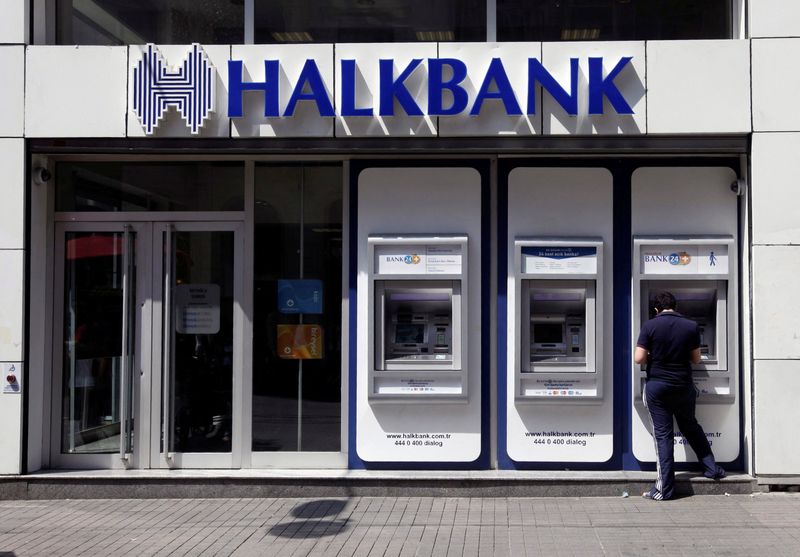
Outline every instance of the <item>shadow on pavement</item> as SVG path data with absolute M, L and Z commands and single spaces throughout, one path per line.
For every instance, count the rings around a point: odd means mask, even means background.
M 271 527 L 268 532 L 274 536 L 279 537 L 301 539 L 319 538 L 327 536 L 334 536 L 347 529 L 349 520 L 347 518 L 339 519 L 335 517 L 344 510 L 347 504 L 347 500 L 331 499 L 324 499 L 306 502 L 296 506 L 290 513 L 297 519 L 287 522 L 282 522 Z

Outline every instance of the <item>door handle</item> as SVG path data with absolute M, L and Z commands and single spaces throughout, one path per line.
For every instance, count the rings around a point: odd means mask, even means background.
M 173 239 L 173 226 L 169 225 L 165 232 L 164 243 L 165 257 L 163 295 L 163 311 L 164 321 L 162 374 L 163 378 L 162 405 L 164 413 L 163 426 L 163 450 L 167 461 L 172 462 L 174 455 L 172 448 L 172 426 L 174 421 L 171 396 L 174 366 L 173 357 L 174 328 L 172 306 L 172 288 L 174 272 Z
M 122 336 L 120 378 L 120 437 L 119 456 L 124 463 L 129 464 L 131 455 L 131 406 L 132 402 L 131 359 L 133 352 L 133 327 L 131 321 L 133 314 L 133 305 L 134 291 L 132 276 L 134 272 L 133 257 L 134 244 L 133 239 L 133 233 L 130 225 L 125 225 L 123 235 L 123 265 L 122 288 L 123 292 L 122 301 Z

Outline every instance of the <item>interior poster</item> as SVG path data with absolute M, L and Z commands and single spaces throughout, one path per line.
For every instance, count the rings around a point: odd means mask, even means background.
M 182 284 L 175 287 L 176 327 L 177 332 L 181 334 L 217 334 L 220 329 L 220 289 L 218 284 Z
M 278 356 L 283 359 L 297 359 L 301 360 L 312 359 L 323 359 L 323 330 L 321 326 L 317 324 L 279 324 L 277 327 L 277 346 Z

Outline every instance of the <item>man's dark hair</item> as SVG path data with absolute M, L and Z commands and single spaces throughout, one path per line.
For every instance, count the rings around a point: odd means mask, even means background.
M 658 293 L 655 297 L 654 306 L 656 310 L 660 312 L 664 310 L 674 310 L 676 307 L 676 300 L 673 294 L 667 291 L 663 291 Z

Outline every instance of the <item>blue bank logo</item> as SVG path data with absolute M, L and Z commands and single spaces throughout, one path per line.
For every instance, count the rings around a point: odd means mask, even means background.
M 213 67 L 199 44 L 194 43 L 188 56 L 176 71 L 171 71 L 154 44 L 146 44 L 146 52 L 133 71 L 133 108 L 147 135 L 152 134 L 171 105 L 177 109 L 193 134 L 198 134 L 214 108 L 215 86 L 215 75 Z

